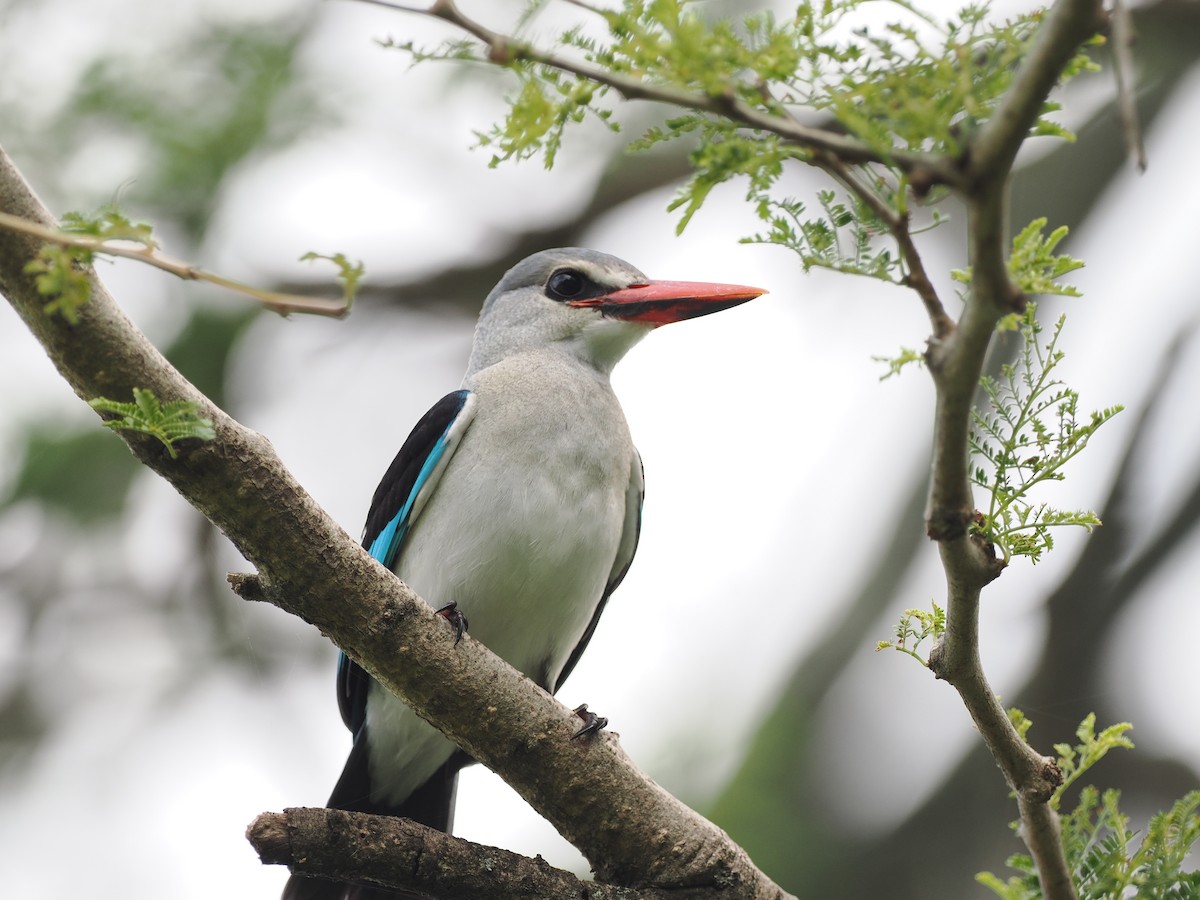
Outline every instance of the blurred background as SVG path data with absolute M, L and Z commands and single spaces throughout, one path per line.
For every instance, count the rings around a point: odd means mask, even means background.
M 585 245 L 620 255 L 655 277 L 760 284 L 772 293 L 736 310 L 655 333 L 620 366 L 614 378 L 648 471 L 645 522 L 638 559 L 561 699 L 603 712 L 633 758 L 661 783 L 725 827 L 775 879 L 804 897 L 985 897 L 972 877 L 1023 848 L 1008 827 L 1016 808 L 953 692 L 903 655 L 872 653 L 906 608 L 943 599 L 941 568 L 922 527 L 933 391 L 919 369 L 882 383 L 873 356 L 924 345 L 928 324 L 914 294 L 801 267 L 785 250 L 736 243 L 757 229 L 735 184 L 720 189 L 680 239 L 665 208 L 686 172 L 686 145 L 630 158 L 621 137 L 589 125 L 570 133 L 554 172 L 536 162 L 490 169 L 472 134 L 498 119 L 510 81 L 501 71 L 439 63 L 415 67 L 377 39 L 436 41 L 450 33 L 434 22 L 356 3 L 111 0 L 0 0 L 0 141 L 54 211 L 91 210 L 115 199 L 128 214 L 150 220 L 169 254 L 252 283 L 334 295 L 329 270 L 296 260 L 308 249 L 363 259 L 369 279 L 348 321 L 260 314 L 245 301 L 132 264 L 101 264 L 103 276 L 128 312 L 187 376 L 243 423 L 267 434 L 293 472 L 348 531 L 358 534 L 375 484 L 420 413 L 460 381 L 480 300 L 510 264 L 544 246 Z M 0 325 L 0 895 L 47 898 L 262 898 L 276 895 L 287 873 L 260 865 L 242 833 L 257 812 L 324 803 L 350 745 L 334 704 L 335 649 L 301 621 L 232 596 L 223 576 L 247 565 L 208 523 L 133 459 L 63 382 L 6 305 Z M 1131 719 L 1138 750 L 1111 756 L 1090 781 L 1121 788 L 1136 825 L 1200 782 L 1200 685 L 1193 648 L 1200 630 L 1200 360 L 1195 158 L 1200 126 L 1200 2 L 1160 0 L 1136 8 L 1139 97 L 1151 165 L 1142 176 L 1126 161 L 1114 111 L 1112 70 L 1081 78 L 1060 97 L 1079 143 L 1031 141 L 1014 187 L 1014 226 L 1040 215 L 1070 227 L 1084 299 L 1043 303 L 1044 320 L 1068 309 L 1064 373 L 1087 409 L 1127 404 L 1044 501 L 1098 510 L 1106 525 L 1091 536 L 1069 533 L 1037 568 L 1019 560 L 984 594 L 982 654 L 996 690 L 1036 722 L 1030 738 L 1045 751 L 1094 710 L 1101 725 Z M 460 783 L 458 833 L 586 871 L 586 863 L 493 775 L 475 766 Z M 921 241 L 944 296 L 954 297 L 947 270 L 964 264 L 960 215 Z M 463 4 L 498 28 L 516 21 L 517 4 Z M 630 138 L 663 112 L 638 103 L 620 113 Z M 814 174 L 796 170 L 785 190 L 802 197 L 823 186 Z M 576 13 L 553 5 L 531 27 L 547 34 Z

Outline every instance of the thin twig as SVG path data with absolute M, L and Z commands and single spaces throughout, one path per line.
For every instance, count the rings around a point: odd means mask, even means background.
M 955 329 L 953 320 L 947 313 L 923 265 L 923 261 L 912 237 L 909 215 L 899 213 L 891 207 L 840 158 L 826 153 L 814 153 L 813 163 L 839 182 L 849 191 L 862 200 L 885 225 L 895 241 L 902 257 L 909 270 L 904 283 L 918 294 L 929 316 L 935 340 L 946 340 Z
M 1111 17 L 1112 29 L 1113 65 L 1118 91 L 1118 107 L 1128 153 L 1140 171 L 1144 172 L 1148 166 L 1134 91 L 1135 69 L 1132 52 L 1135 36 L 1132 18 L 1127 4 L 1122 0 L 1114 0 Z
M 0 227 L 38 238 L 46 242 L 110 256 L 134 260 L 162 270 L 185 280 L 203 281 L 255 299 L 265 308 L 282 315 L 301 313 L 344 319 L 350 308 L 345 300 L 336 301 L 267 290 L 237 281 L 161 255 L 151 245 L 125 239 L 118 240 L 75 234 L 46 226 L 0 211 Z
M 1048 10 L 1008 89 L 990 117 L 981 127 L 968 147 L 967 164 L 973 180 L 1007 179 L 1017 152 L 1040 113 L 1046 98 L 1057 83 L 1064 68 L 1082 44 L 1100 29 L 1104 14 L 1098 0 L 1057 0 Z
M 425 15 L 429 14 L 429 9 L 425 7 L 411 7 L 400 3 L 388 2 L 388 0 L 358 0 L 356 1 L 368 5 L 374 5 L 396 11 Z
M 854 138 L 821 128 L 804 125 L 793 117 L 773 115 L 758 110 L 729 93 L 705 94 L 658 85 L 537 49 L 491 29 L 463 14 L 451 0 L 438 0 L 426 8 L 415 8 L 382 0 L 357 0 L 369 4 L 440 19 L 469 33 L 486 46 L 488 60 L 501 65 L 520 60 L 547 66 L 611 88 L 626 100 L 646 100 L 725 117 L 746 127 L 780 136 L 790 144 L 812 151 L 825 151 L 850 164 L 881 163 L 895 167 L 907 173 L 919 172 L 929 186 L 939 184 L 960 188 L 965 183 L 959 168 L 944 157 L 898 150 L 885 154 Z

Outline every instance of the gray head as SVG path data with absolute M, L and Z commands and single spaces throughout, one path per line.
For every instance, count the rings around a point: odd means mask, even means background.
M 741 286 L 683 282 L 652 281 L 636 268 L 614 256 L 583 248 L 558 248 L 535 253 L 511 268 L 486 298 L 478 321 L 468 375 L 512 355 L 554 346 L 607 374 L 629 349 L 655 327 L 735 306 L 764 292 L 759 289 Z

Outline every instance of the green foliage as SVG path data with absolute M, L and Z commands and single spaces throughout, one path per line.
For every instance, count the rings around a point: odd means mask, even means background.
M 1032 720 L 1028 719 L 1020 709 L 1013 707 L 1008 710 L 1008 717 L 1018 734 L 1020 738 L 1028 743 L 1027 735 L 1033 723 Z
M 309 251 L 300 257 L 301 261 L 325 260 L 334 264 L 338 270 L 337 279 L 342 285 L 345 306 L 347 313 L 353 305 L 360 282 L 365 273 L 365 268 L 363 262 L 359 260 L 352 263 L 344 254 L 340 253 L 329 255 Z
M 832 114 L 843 127 L 881 152 L 904 150 L 955 155 L 962 151 L 964 136 L 988 118 L 1009 85 L 1041 19 L 1040 11 L 999 22 L 989 17 L 986 4 L 968 5 L 944 20 L 922 12 L 903 0 L 800 3 L 794 16 L 778 18 L 771 12 L 756 13 L 739 22 L 707 19 L 701 6 L 675 0 L 626 0 L 618 10 L 597 10 L 609 32 L 607 41 L 598 41 L 577 28 L 562 34 L 561 43 L 579 50 L 590 64 L 652 84 L 713 98 L 730 96 L 769 115 L 782 117 L 801 107 Z M 881 27 L 855 26 L 867 9 L 890 8 L 896 18 Z M 1046 118 L 1047 108 L 1032 132 L 1069 137 L 1069 133 Z M 1093 64 L 1081 54 L 1068 66 L 1067 79 Z M 700 127 L 717 124 L 701 112 Z
M 970 136 L 993 114 L 1042 19 L 1039 11 L 998 22 L 987 14 L 986 4 L 971 4 L 945 19 L 922 13 L 904 0 L 856 0 L 801 3 L 790 17 L 761 11 L 736 22 L 708 17 L 706 6 L 675 0 L 625 0 L 614 10 L 582 5 L 602 21 L 603 35 L 579 25 L 559 34 L 552 57 L 522 38 L 488 48 L 459 39 L 427 51 L 406 43 L 387 43 L 410 53 L 414 59 L 472 59 L 505 65 L 520 82 L 504 121 L 478 136 L 480 144 L 494 150 L 492 163 L 542 156 L 547 167 L 553 165 L 567 126 L 593 117 L 615 131 L 610 92 L 662 100 L 682 109 L 632 143 L 634 151 L 683 138 L 693 141 L 691 178 L 669 208 L 682 211 L 678 227 L 682 231 L 718 184 L 744 178 L 748 199 L 768 228 L 746 240 L 778 244 L 798 253 L 805 269 L 818 266 L 904 284 L 906 265 L 889 238 L 896 227 L 908 231 L 913 196 L 905 173 L 887 160 L 896 153 L 960 156 Z M 769 122 L 794 124 L 804 115 L 831 120 L 881 160 L 830 172 L 843 190 L 818 193 L 819 214 L 810 214 L 804 201 L 781 195 L 777 187 L 793 162 L 830 166 L 810 149 L 775 133 Z M 1072 139 L 1072 135 L 1048 117 L 1058 107 L 1048 102 L 1030 133 Z M 1067 65 L 1061 81 L 1094 66 L 1082 52 Z M 884 8 L 892 19 L 882 26 L 861 24 Z M 523 24 L 543 5 L 531 3 Z M 936 191 L 920 199 L 929 204 L 942 196 Z M 930 215 L 923 226 L 937 225 L 942 219 Z
M 1077 288 L 1063 284 L 1057 279 L 1084 266 L 1083 262 L 1065 254 L 1055 255 L 1053 251 L 1068 234 L 1068 228 L 1062 225 L 1047 236 L 1042 234 L 1049 221 L 1045 218 L 1038 218 L 1025 227 L 1014 239 L 1012 249 L 1007 262 L 1010 277 L 1015 285 L 1026 295 L 1059 295 L 1075 297 L 1081 296 Z M 970 281 L 972 271 L 969 267 L 951 272 L 955 280 L 965 283 Z M 1004 327 L 1011 328 L 1015 326 L 1011 320 Z
M 1061 284 L 1058 280 L 1064 275 L 1083 267 L 1084 263 L 1065 254 L 1054 255 L 1053 251 L 1068 233 L 1068 226 L 1060 226 L 1047 237 L 1043 237 L 1042 233 L 1047 224 L 1047 218 L 1040 218 L 1033 221 L 1014 238 L 1012 251 L 1008 260 L 1009 273 L 1016 285 L 1026 294 L 1053 294 L 1077 297 L 1081 295 L 1076 287 Z
M 936 641 L 945 631 L 946 618 L 944 610 L 934 602 L 931 611 L 916 609 L 906 609 L 896 628 L 896 641 L 879 641 L 875 648 L 877 652 L 887 649 L 892 649 L 911 656 L 923 665 L 928 666 L 928 661 L 917 652 L 917 648 L 928 638 L 932 638 Z
M 89 250 L 52 244 L 45 244 L 34 259 L 24 266 L 25 273 L 35 275 L 35 285 L 41 295 L 51 298 L 42 308 L 48 316 L 60 315 L 71 325 L 77 324 L 79 320 L 79 310 L 90 298 L 90 276 L 88 271 L 94 258 L 94 253 Z
M 1124 735 L 1134 727 L 1128 722 L 1117 723 L 1104 729 L 1098 736 L 1095 732 L 1095 713 L 1087 716 L 1075 731 L 1080 743 L 1074 746 L 1060 742 L 1054 745 L 1063 774 L 1063 782 L 1056 790 L 1050 802 L 1053 808 L 1058 809 L 1064 792 L 1081 776 L 1104 757 L 1109 750 L 1116 748 L 1133 749 L 1133 743 Z
M 902 347 L 899 354 L 895 357 L 881 356 L 871 356 L 873 361 L 884 363 L 888 366 L 888 370 L 878 380 L 883 381 L 893 376 L 899 375 L 905 366 L 912 364 L 923 365 L 925 360 L 924 354 L 912 348 Z
M 1129 829 L 1129 818 L 1119 809 L 1120 791 L 1082 787 L 1076 808 L 1061 815 L 1061 831 L 1066 860 L 1080 900 L 1120 900 L 1132 896 L 1146 900 L 1190 900 L 1200 895 L 1200 873 L 1183 871 L 1187 857 L 1200 838 L 1200 791 L 1191 791 L 1166 811 L 1153 816 L 1140 843 Z M 1125 733 L 1132 727 L 1127 723 L 1113 724 L 1096 735 L 1094 715 L 1089 715 L 1077 728 L 1078 745 L 1055 744 L 1059 764 L 1064 773 L 1064 781 L 1049 802 L 1057 810 L 1068 787 L 1113 748 L 1133 748 Z M 1043 896 L 1032 859 L 1027 854 L 1015 854 L 1006 862 L 1018 874 L 1005 881 L 991 872 L 980 873 L 976 879 L 1004 900 L 1038 900 Z M 1009 713 L 1023 738 L 1032 723 L 1017 709 Z
M 107 427 L 119 430 L 130 430 L 150 435 L 158 439 L 166 448 L 172 459 L 178 458 L 175 443 L 182 440 L 193 439 L 208 441 L 216 438 L 212 420 L 200 415 L 196 404 L 192 401 L 176 400 L 161 404 L 152 391 L 134 387 L 133 391 L 134 403 L 126 403 L 105 398 L 96 398 L 88 402 L 97 411 L 113 413 L 121 417 L 102 423 Z
M 973 457 L 972 482 L 990 493 L 989 505 L 975 529 L 999 547 L 1006 561 L 1013 556 L 1028 556 L 1034 564 L 1053 546 L 1052 528 L 1076 525 L 1090 530 L 1101 523 L 1094 511 L 1061 511 L 1045 503 L 1032 503 L 1030 493 L 1041 484 L 1064 479 L 1064 465 L 1085 449 L 1097 429 L 1124 408 L 1115 406 L 1093 412 L 1085 423 L 1078 420 L 1078 394 L 1052 375 L 1065 354 L 1056 348 L 1066 317 L 1060 317 L 1049 342 L 1043 347 L 1039 342 L 1041 327 L 1036 318 L 1036 305 L 1030 302 L 1018 328 L 1023 345 L 1017 363 L 1003 365 L 999 379 L 984 375 L 980 384 L 988 399 L 987 409 L 974 411 L 969 441 Z
M 856 275 L 862 275 L 901 285 L 906 273 L 902 257 L 885 242 L 891 228 L 860 196 L 852 195 L 841 197 L 833 190 L 818 191 L 817 198 L 822 214 L 812 218 L 805 217 L 806 207 L 801 201 L 791 198 L 776 200 L 768 194 L 769 183 L 761 189 L 752 181 L 748 199 L 755 203 L 760 217 L 769 225 L 769 230 L 742 239 L 742 243 L 770 243 L 790 249 L 798 255 L 806 272 L 815 266 Z M 693 213 L 698 206 L 694 198 L 688 198 Z M 684 202 L 684 197 L 673 202 L 672 209 Z M 679 230 L 687 223 L 691 213 L 680 223 Z
M 95 259 L 96 248 L 47 243 L 24 268 L 25 273 L 34 275 L 38 293 L 50 298 L 43 308 L 47 315 L 60 315 L 71 325 L 78 324 L 80 308 L 90 299 L 90 278 L 88 270 Z M 59 229 L 66 234 L 92 238 L 97 242 L 109 240 L 134 242 L 151 249 L 155 246 L 149 226 L 143 223 L 134 223 L 113 206 L 109 206 L 92 215 L 69 211 L 64 215 Z
M 580 123 L 590 115 L 614 131 L 620 130 L 613 121 L 611 109 L 595 105 L 594 100 L 605 90 L 585 80 L 567 76 L 554 70 L 538 72 L 528 65 L 516 69 L 522 87 L 504 123 L 491 131 L 475 133 L 480 146 L 496 148 L 489 165 L 494 168 L 507 159 L 526 159 L 542 154 L 546 168 L 553 167 L 567 125 Z

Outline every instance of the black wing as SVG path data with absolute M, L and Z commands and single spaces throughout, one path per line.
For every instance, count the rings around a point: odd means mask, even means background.
M 469 390 L 458 390 L 443 397 L 422 417 L 407 438 L 376 489 L 368 515 L 362 542 L 374 558 L 393 570 L 404 541 L 413 523 L 428 500 L 474 415 L 474 397 Z M 372 678 L 343 652 L 338 659 L 337 696 L 342 719 L 353 734 L 358 735 L 364 723 L 367 694 Z

